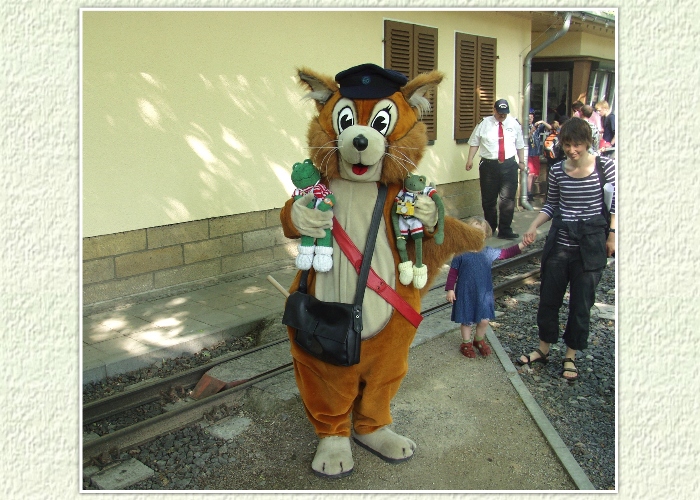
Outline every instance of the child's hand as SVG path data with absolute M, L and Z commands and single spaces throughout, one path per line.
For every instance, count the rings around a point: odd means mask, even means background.
M 454 290 L 448 290 L 446 296 L 446 300 L 450 303 L 452 304 L 456 299 L 456 296 Z

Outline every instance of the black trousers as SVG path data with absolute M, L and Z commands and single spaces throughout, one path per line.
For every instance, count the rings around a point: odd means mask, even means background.
M 482 206 L 485 218 L 495 233 L 497 229 L 501 231 L 510 232 L 515 206 L 515 199 L 518 183 L 518 165 L 514 156 L 499 164 L 497 160 L 491 160 L 481 159 L 479 167 L 481 196 L 482 200 Z
M 537 314 L 537 320 L 540 340 L 549 343 L 557 343 L 559 336 L 559 311 L 563 303 L 563 299 L 568 285 L 570 290 L 569 307 L 569 312 L 563 337 L 565 343 L 570 349 L 581 350 L 587 348 L 590 322 L 590 312 L 595 300 L 595 292 L 602 275 L 602 269 L 591 271 L 584 271 L 579 248 L 571 248 L 556 244 L 542 266 L 539 308 Z

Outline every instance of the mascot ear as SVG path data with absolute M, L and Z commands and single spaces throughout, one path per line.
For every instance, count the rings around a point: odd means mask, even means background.
M 406 100 L 411 106 L 417 110 L 419 116 L 430 111 L 430 102 L 425 98 L 425 94 L 440 83 L 444 79 L 444 74 L 438 71 L 432 71 L 420 74 L 406 84 L 401 90 Z
M 311 92 L 304 96 L 305 99 L 312 99 L 316 101 L 316 105 L 319 111 L 323 108 L 323 106 L 333 94 L 340 89 L 332 77 L 326 76 L 313 71 L 307 68 L 301 68 L 297 70 L 301 85 Z

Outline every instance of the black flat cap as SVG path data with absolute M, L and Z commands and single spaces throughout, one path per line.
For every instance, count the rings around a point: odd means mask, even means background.
M 386 69 L 371 63 L 367 63 L 350 68 L 339 73 L 335 77 L 336 82 L 340 85 L 340 95 L 353 99 L 375 99 L 389 96 L 400 90 L 408 81 L 407 77 L 397 71 Z

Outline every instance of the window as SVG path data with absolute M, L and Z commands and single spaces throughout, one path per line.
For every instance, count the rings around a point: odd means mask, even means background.
M 437 69 L 437 29 L 423 26 L 386 20 L 384 25 L 385 43 L 384 64 L 386 68 L 401 72 L 411 80 L 419 74 L 429 72 Z M 436 92 L 430 92 L 425 96 L 430 103 L 431 111 L 423 115 L 421 121 L 426 124 L 428 135 L 428 140 L 433 142 L 436 138 L 437 110 L 437 97 Z
M 475 127 L 484 116 L 493 114 L 493 106 L 495 101 L 497 45 L 495 38 L 483 37 L 461 33 L 456 33 L 455 48 L 456 57 L 455 68 L 455 109 L 454 138 L 460 142 L 466 142 Z
M 530 107 L 534 109 L 536 119 L 542 119 L 551 124 L 555 119 L 561 121 L 562 116 L 570 116 L 572 99 L 569 89 L 569 83 L 571 76 L 570 71 L 538 71 L 531 74 L 531 96 Z
M 613 72 L 596 70 L 598 71 L 592 71 L 589 78 L 589 83 L 587 96 L 588 104 L 594 106 L 598 101 L 605 100 L 609 103 L 611 110 L 614 106 L 615 96 L 615 75 Z

